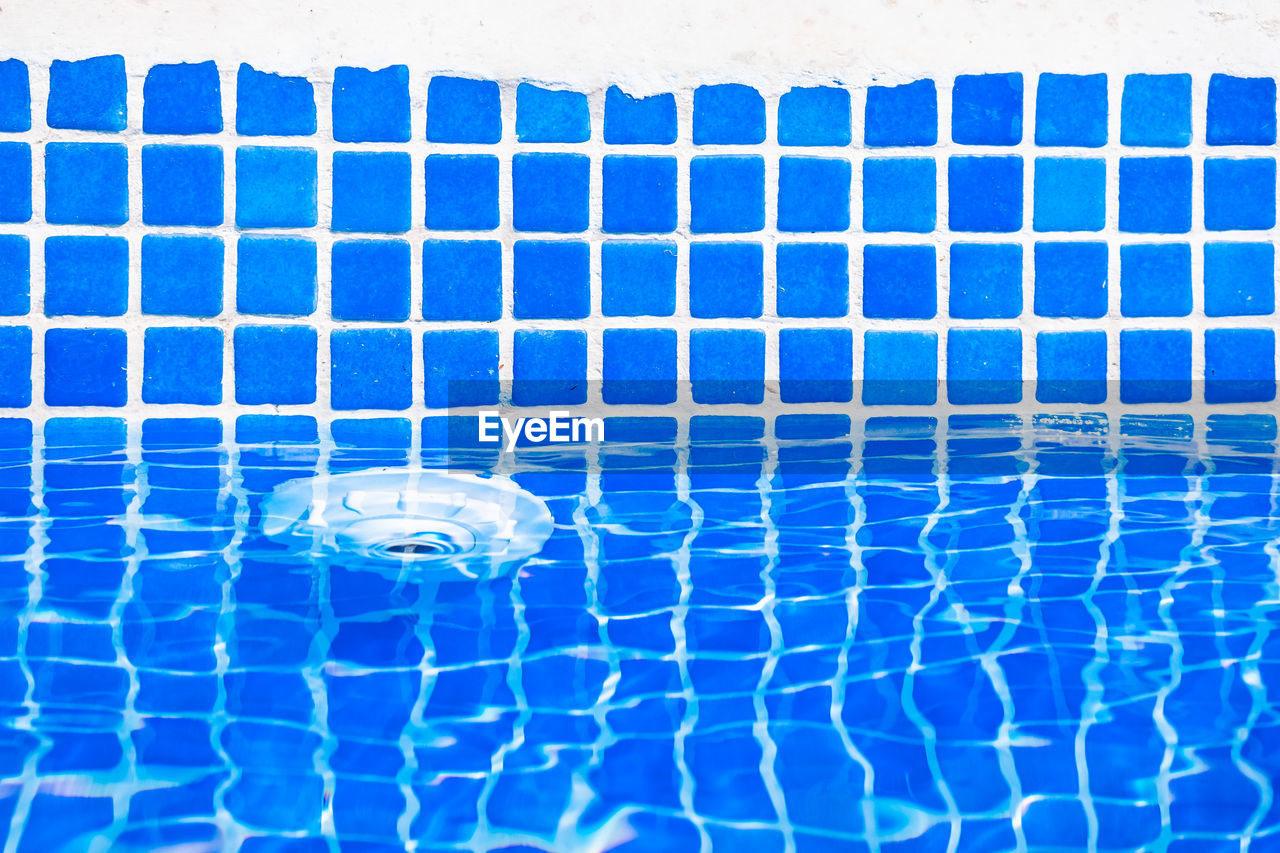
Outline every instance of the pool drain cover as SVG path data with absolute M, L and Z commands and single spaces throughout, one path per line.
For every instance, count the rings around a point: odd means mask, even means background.
M 385 468 L 294 480 L 278 486 L 263 504 L 263 534 L 290 545 L 293 551 L 410 568 L 417 565 L 424 571 L 456 571 L 467 577 L 494 576 L 539 552 L 554 526 L 544 502 L 505 478 L 436 470 L 412 470 Z

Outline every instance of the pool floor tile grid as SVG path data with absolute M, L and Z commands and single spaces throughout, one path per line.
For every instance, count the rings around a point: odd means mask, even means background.
M 580 94 L 525 83 L 470 80 L 397 66 L 379 71 L 345 69 L 307 81 L 203 64 L 120 70 L 109 60 L 55 66 L 6 64 L 5 197 L 0 269 L 11 324 L 0 341 L 6 411 L 162 406 L 176 414 L 295 408 L 299 411 L 427 411 L 423 331 L 495 330 L 499 349 L 480 366 L 507 381 L 522 369 L 515 334 L 526 330 L 582 331 L 587 348 L 578 378 L 598 380 L 608 372 L 608 329 L 673 330 L 674 352 L 662 369 L 683 378 L 735 370 L 759 384 L 815 371 L 943 384 L 932 392 L 882 396 L 828 388 L 822 400 L 782 399 L 786 406 L 848 402 L 891 407 L 1005 405 L 1009 392 L 954 390 L 947 382 L 977 371 L 1032 384 L 1017 396 L 1040 407 L 1269 404 L 1274 386 L 1274 98 L 1273 81 L 1224 75 L 934 75 L 929 81 L 799 85 L 783 93 L 715 85 L 637 99 L 618 89 Z M 761 336 L 762 356 L 736 360 L 727 340 L 694 345 L 693 332 L 711 328 Z M 1157 384 L 1154 394 L 1125 394 L 1124 379 Z M 679 386 L 678 403 L 707 406 L 690 388 Z M 30 123 L 21 111 L 20 77 L 30 90 Z M 791 362 L 784 357 L 790 333 L 804 342 Z M 1142 347 L 1160 346 L 1159 371 Z
M 709 850 L 750 844 L 772 850 L 964 848 L 1187 849 L 1223 842 L 1266 850 L 1280 830 L 1273 794 L 1276 564 L 1275 420 L 1155 418 L 1031 425 L 1014 419 L 849 423 L 842 418 L 797 418 L 764 426 L 749 418 L 635 424 L 581 461 L 533 452 L 508 472 L 549 502 L 558 525 L 545 553 L 514 578 L 438 592 L 430 608 L 424 585 L 279 553 L 256 532 L 256 508 L 273 484 L 318 471 L 410 463 L 412 450 L 333 427 L 336 445 L 299 421 L 246 418 L 231 433 L 215 422 L 56 420 L 42 438 L 5 423 L 6 600 L 4 725 L 14 759 L 5 850 L 49 849 L 98 835 L 115 850 L 181 844 L 243 850 L 380 846 L 473 850 L 521 842 L 539 849 Z

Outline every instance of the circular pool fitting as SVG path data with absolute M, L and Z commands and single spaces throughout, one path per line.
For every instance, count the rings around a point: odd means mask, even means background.
M 264 535 L 290 546 L 292 552 L 446 576 L 453 574 L 468 578 L 493 577 L 510 570 L 539 551 L 552 531 L 552 516 L 542 501 L 505 478 L 445 471 L 385 468 L 293 480 L 278 486 L 262 505 Z

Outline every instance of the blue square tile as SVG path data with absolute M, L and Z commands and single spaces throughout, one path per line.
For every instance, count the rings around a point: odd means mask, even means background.
M 949 316 L 964 319 L 1000 318 L 1007 319 L 1020 316 L 1023 308 L 1022 289 L 1023 252 L 1021 246 L 1016 244 L 954 243 L 951 247 L 949 273 L 950 277 Z
M 236 225 L 247 228 L 314 227 L 317 222 L 316 184 L 317 156 L 315 149 L 254 146 L 242 146 L 236 150 Z
M 602 313 L 606 316 L 672 316 L 675 308 L 675 285 L 678 247 L 675 243 L 663 241 L 630 242 L 624 241 L 606 241 L 602 247 Z
M 1165 233 L 1185 233 L 1190 231 L 1192 166 L 1191 157 L 1121 157 L 1119 167 L 1119 229 L 1124 232 Z
M 407 329 L 340 329 L 332 331 L 330 339 L 331 369 L 331 406 L 336 410 L 377 409 L 402 410 L 409 408 L 413 401 L 411 332 Z
M 223 300 L 224 247 L 221 239 L 215 237 L 178 235 L 170 236 L 147 234 L 141 240 L 141 307 L 144 314 L 212 317 L 221 313 Z
M 236 94 L 237 98 L 236 117 L 236 131 L 238 135 L 255 136 L 269 135 L 288 136 L 305 136 L 315 134 L 317 129 L 317 118 L 313 84 L 304 77 L 291 77 L 257 70 L 246 63 L 241 63 L 237 73 Z
M 517 87 L 516 100 L 516 135 L 519 142 L 586 142 L 590 137 L 590 121 L 587 97 L 584 93 L 548 89 L 529 83 L 522 83 Z
M 331 310 L 333 318 L 339 320 L 363 320 L 401 322 L 408 319 L 410 304 L 410 245 L 402 240 L 345 240 L 334 242 L 331 254 Z
M 150 404 L 182 404 L 215 405 L 222 403 L 223 333 L 220 328 L 200 327 L 196 328 L 164 327 L 146 329 L 144 339 L 144 361 L 142 395 L 143 402 Z
M 1191 332 L 1186 330 L 1122 330 L 1120 334 L 1120 395 L 1122 403 L 1185 402 L 1191 399 Z
M 427 98 L 426 138 L 431 142 L 452 143 L 497 143 L 501 137 L 500 93 L 497 82 L 446 76 L 434 76 L 429 83 Z
M 54 60 L 50 67 L 50 85 L 47 106 L 47 124 L 52 128 L 91 130 L 112 132 L 124 130 L 126 126 L 126 90 L 127 86 L 124 58 L 119 55 L 105 55 L 78 61 Z
M 676 331 L 669 329 L 606 329 L 603 333 L 603 399 L 606 404 L 665 404 L 675 402 L 677 396 Z
M 1209 82 L 1206 128 L 1206 142 L 1210 145 L 1274 145 L 1277 139 L 1276 124 L 1276 87 L 1274 79 L 1269 77 L 1250 78 L 1213 74 Z
M 935 161 L 931 158 L 867 158 L 863 164 L 863 230 L 870 232 L 898 231 L 924 233 L 934 230 L 936 223 L 937 199 L 937 178 Z
M 31 112 L 30 83 L 26 64 L 18 59 L 0 60 L 0 132 L 12 133 L 23 132 L 31 129 Z
M 849 402 L 852 398 L 852 330 L 839 328 L 806 329 L 785 327 L 779 330 L 779 398 L 785 403 L 831 402 Z
M 789 232 L 835 232 L 848 230 L 850 222 L 850 200 L 851 164 L 848 160 L 789 156 L 779 160 L 777 229 Z
M 1204 313 L 1209 317 L 1269 315 L 1275 312 L 1274 272 L 1275 258 L 1274 244 L 1269 243 L 1241 243 L 1209 242 L 1204 245 Z
M 677 164 L 675 157 L 610 155 L 603 158 L 603 231 L 610 233 L 670 233 L 676 229 Z
M 239 313 L 272 316 L 306 316 L 315 312 L 317 299 L 317 250 L 314 241 L 299 238 L 242 236 L 237 242 L 236 307 Z
M 1079 332 L 1040 332 L 1037 336 L 1037 372 L 1036 399 L 1042 403 L 1067 403 L 1100 404 L 1106 401 L 1107 393 L 1106 381 L 1107 349 L 1106 333 L 1101 331 Z
M 23 408 L 31 405 L 32 389 L 31 375 L 32 357 L 32 333 L 30 327 L 14 326 L 0 326 L 0 407 L 13 408 Z
M 952 96 L 952 140 L 959 144 L 982 145 L 1016 145 L 1022 141 L 1024 83 L 1021 73 L 1003 73 L 1001 74 L 959 75 L 955 78 Z
M 756 330 L 732 329 L 694 329 L 689 332 L 690 372 L 693 399 L 696 403 L 709 405 L 730 403 L 757 404 L 763 402 L 764 388 L 765 337 L 763 332 Z
M 51 143 L 45 145 L 45 221 L 54 224 L 120 225 L 128 220 L 128 153 L 125 145 L 102 143 Z
M 1107 142 L 1107 79 L 1105 74 L 1079 75 L 1043 73 L 1039 77 L 1037 91 L 1035 144 L 1046 146 L 1102 147 Z
M 1252 402 L 1270 402 L 1276 398 L 1275 349 L 1275 334 L 1273 329 L 1212 329 L 1205 332 L 1205 402 L 1210 404 Z
M 514 335 L 512 401 L 517 406 L 552 405 L 580 405 L 587 401 L 587 341 L 585 332 L 564 330 L 517 330 Z
M 47 406 L 96 406 L 123 407 L 127 399 L 126 370 L 127 333 L 121 329 L 70 329 L 57 328 L 45 330 L 44 400 Z
M 219 147 L 198 145 L 145 145 L 142 150 L 143 222 L 149 225 L 213 226 L 222 224 L 224 217 L 223 188 L 223 152 Z
M 690 315 L 697 318 L 759 317 L 763 309 L 763 247 L 758 243 L 709 243 L 695 242 L 690 245 Z
M 795 87 L 781 96 L 778 109 L 778 143 L 784 146 L 846 146 L 852 141 L 850 92 L 842 88 L 820 87 Z
M 221 111 L 221 91 L 218 70 L 213 60 L 199 63 L 185 63 L 152 66 L 144 80 L 143 132 L 148 133 L 179 134 L 219 133 L 223 127 Z
M 765 101 L 757 90 L 749 86 L 731 83 L 699 86 L 694 90 L 693 119 L 693 140 L 695 145 L 720 144 L 759 144 L 765 140 Z
M 26 236 L 6 234 L 0 236 L 0 316 L 19 316 L 30 312 L 30 246 Z
M 604 117 L 604 139 L 607 144 L 673 144 L 677 136 L 677 121 L 674 95 L 670 93 L 657 94 L 646 97 L 634 97 L 624 92 L 618 86 L 611 86 L 606 90 Z
M 1125 78 L 1121 109 L 1121 144 L 1130 146 L 1185 147 L 1191 143 L 1191 78 L 1189 74 L 1130 74 Z
M 1105 222 L 1105 161 L 1100 158 L 1051 158 L 1041 157 L 1035 159 L 1033 226 L 1035 231 L 1100 231 Z
M 423 333 L 423 355 L 425 374 L 425 403 L 428 408 L 444 408 L 497 403 L 499 391 L 498 368 L 499 361 L 498 336 L 496 331 L 484 330 L 452 330 L 428 331 Z
M 513 222 L 515 230 L 566 233 L 586 231 L 589 225 L 590 180 L 590 159 L 587 155 L 551 153 L 517 153 L 512 161 Z
M 937 144 L 938 128 L 938 115 L 936 87 L 932 79 L 925 79 L 897 86 L 868 86 L 865 113 L 865 145 L 872 147 L 915 146 L 931 146 Z
M 937 400 L 938 339 L 936 333 L 919 331 L 877 331 L 869 330 L 864 333 L 862 400 L 863 405 L 934 405 Z
M 776 261 L 776 310 L 779 317 L 845 317 L 849 312 L 849 259 L 847 246 L 839 243 L 782 243 L 777 246 Z
M 926 319 L 936 316 L 937 308 L 936 259 L 934 247 L 930 245 L 866 245 L 863 254 L 863 316 L 871 318 L 903 318 Z
M 950 403 L 959 405 L 1016 403 L 1022 400 L 1021 331 L 1016 329 L 950 329 L 947 338 L 947 395 Z
M 1206 158 L 1204 162 L 1204 227 L 1209 230 L 1266 230 L 1274 227 L 1276 220 L 1276 173 L 1275 160 L 1270 158 L 1231 159 L 1223 158 Z
M 275 405 L 310 404 L 316 401 L 317 337 L 316 329 L 306 326 L 291 325 L 287 326 L 240 326 L 235 329 L 233 337 L 235 381 L 235 401 L 242 405 L 270 404 Z
M 1121 272 L 1121 314 L 1126 317 L 1187 316 L 1192 308 L 1191 253 L 1189 244 L 1142 244 L 1120 246 Z
M 976 232 L 1013 232 L 1021 229 L 1023 214 L 1023 164 L 1020 156 L 952 156 L 948 163 L 948 220 L 951 231 Z
M 1108 300 L 1108 245 L 1101 242 L 1036 242 L 1034 250 L 1034 311 L 1037 316 L 1052 317 L 1081 317 L 1098 318 L 1106 315 Z
M 589 313 L 589 246 L 586 242 L 566 241 L 516 241 L 514 248 L 514 317 L 521 319 L 584 319 Z
M 408 418 L 387 417 L 385 418 L 364 418 L 336 419 L 330 422 L 330 429 L 335 445 L 339 447 L 365 449 L 399 451 L 407 450 L 411 445 L 412 425 Z
M 498 191 L 498 157 L 490 155 L 429 155 L 425 162 L 426 209 L 425 226 L 434 230 L 492 230 L 499 225 Z
M 30 220 L 32 215 L 32 162 L 30 146 L 26 143 L 8 142 L 0 142 L 0 222 L 9 223 L 24 223 Z
M 335 69 L 332 96 L 332 131 L 334 139 L 341 142 L 407 142 L 410 138 L 410 104 L 408 86 L 408 66 L 394 65 L 376 71 L 357 67 L 340 66 Z
M 332 230 L 347 232 L 378 232 L 391 233 L 408 231 L 411 224 L 411 160 L 407 152 L 362 152 L 340 151 L 333 154 L 333 185 Z
M 44 246 L 45 278 L 45 293 L 44 308 L 46 316 L 72 315 L 77 316 L 121 316 L 126 312 L 128 301 L 128 242 L 122 237 L 74 236 L 47 237 Z
M 762 230 L 764 226 L 764 160 L 760 157 L 714 156 L 697 156 L 690 161 L 691 231 L 695 233 L 744 233 Z
M 423 243 L 423 318 L 429 320 L 464 320 L 481 321 L 496 320 L 502 316 L 502 246 L 496 241 L 446 241 L 428 240 Z

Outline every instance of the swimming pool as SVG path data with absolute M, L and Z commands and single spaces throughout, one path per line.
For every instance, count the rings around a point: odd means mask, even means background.
M 1280 811 L 1272 782 L 1280 773 L 1280 567 L 1274 418 L 1249 416 L 935 420 L 794 415 L 611 420 L 608 444 L 489 457 L 424 448 L 405 421 L 355 421 L 320 432 L 304 418 L 149 420 L 136 427 L 108 418 L 49 419 L 34 437 L 28 421 L 1 421 L 0 508 L 0 826 L 5 850 L 861 850 L 1280 850 Z M 440 464 L 495 470 L 546 501 L 556 524 L 542 551 L 509 577 L 439 584 L 338 559 L 317 562 L 262 535 L 261 501 L 280 483 L 325 472 Z

